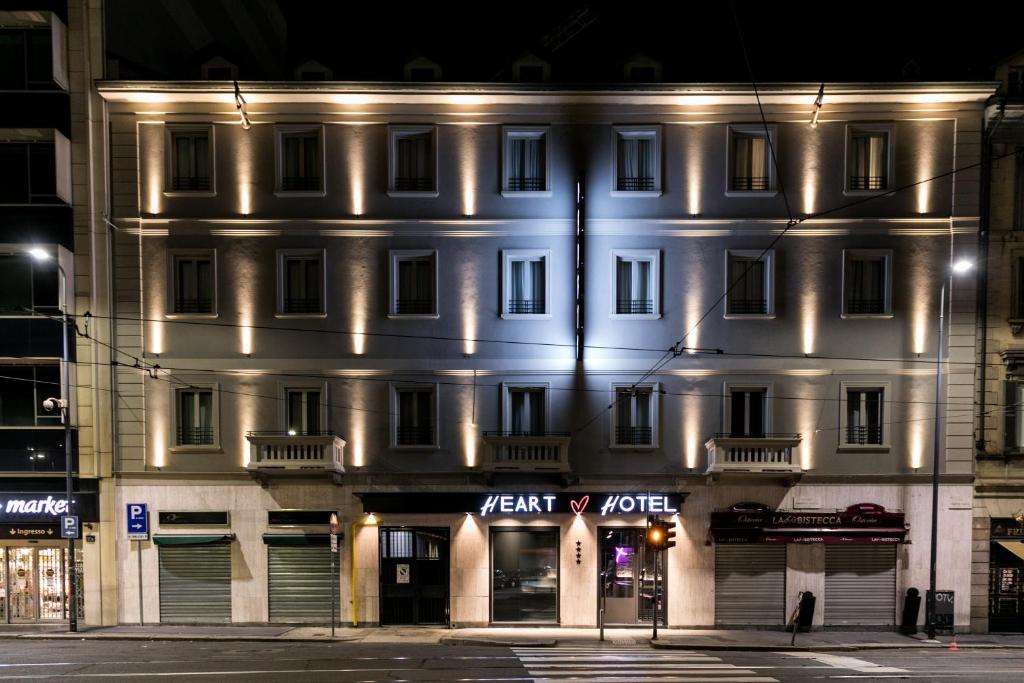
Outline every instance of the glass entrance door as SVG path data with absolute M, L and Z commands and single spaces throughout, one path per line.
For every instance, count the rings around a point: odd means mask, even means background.
M 643 542 L 644 530 L 636 528 L 600 528 L 599 598 L 605 608 L 605 624 L 627 624 L 652 623 L 655 606 L 659 609 L 659 623 L 665 624 L 665 584 L 664 567 L 659 553 L 646 552 Z M 658 565 L 659 578 L 658 595 L 654 596 L 655 561 Z
M 62 620 L 67 618 L 66 607 L 69 588 L 67 581 L 66 550 L 59 548 L 35 547 L 0 547 L 0 623 L 18 623 Z M 80 600 L 78 616 L 82 616 L 82 604 Z
M 26 548 L 8 547 L 7 554 L 8 594 L 9 598 L 8 614 L 10 622 L 28 622 L 38 620 L 36 597 L 37 588 L 33 548 Z

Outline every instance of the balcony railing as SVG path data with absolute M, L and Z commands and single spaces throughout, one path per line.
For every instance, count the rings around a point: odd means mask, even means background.
M 653 440 L 653 431 L 651 427 L 617 426 L 615 430 L 615 445 L 642 446 L 651 445 Z
M 311 192 L 320 191 L 321 187 L 321 180 L 319 176 L 283 176 L 281 184 L 282 191 L 289 192 L 297 192 L 304 191 Z
M 617 191 L 655 191 L 655 181 L 654 177 L 645 177 L 619 177 L 617 183 Z
M 283 313 L 290 313 L 301 314 L 310 313 L 322 313 L 320 297 L 288 297 L 283 300 Z
M 534 299 L 532 300 L 510 299 L 508 305 L 508 312 L 511 314 L 544 314 L 546 311 L 546 303 L 543 299 L 539 300 Z
M 768 302 L 762 298 L 753 299 L 733 298 L 728 299 L 728 313 L 734 315 L 763 315 L 768 313 Z
M 546 188 L 546 182 L 544 178 L 515 178 L 509 177 L 507 191 L 519 192 L 534 191 L 544 191 Z
M 515 432 L 485 431 L 482 438 L 488 447 L 482 466 L 484 471 L 553 472 L 569 472 L 568 454 L 570 437 L 569 432 Z
M 887 176 L 865 176 L 851 175 L 849 179 L 849 185 L 851 190 L 883 190 L 887 188 Z
M 427 177 L 396 177 L 394 180 L 394 189 L 397 191 L 415 191 L 426 192 L 433 191 L 434 187 L 433 178 Z
M 211 188 L 211 182 L 209 177 L 191 176 L 172 176 L 171 187 L 172 191 L 190 192 L 197 191 L 203 191 L 208 192 Z
M 434 443 L 434 431 L 432 426 L 400 426 L 396 428 L 396 444 L 399 446 L 432 446 Z
M 174 313 L 212 313 L 212 300 L 208 298 L 187 298 L 185 299 L 176 299 L 174 303 Z
M 794 462 L 793 451 L 801 442 L 801 434 L 766 434 L 762 437 L 734 436 L 723 434 L 717 434 L 705 443 L 708 455 L 707 473 L 743 472 L 778 473 L 799 473 L 801 469 L 799 463 Z
M 767 191 L 771 189 L 770 184 L 770 178 L 763 176 L 734 176 L 732 179 L 732 190 L 737 191 Z
M 404 299 L 400 298 L 396 300 L 396 313 L 401 315 L 412 314 L 426 315 L 433 314 L 434 310 L 434 303 L 433 299 Z
M 871 315 L 869 314 L 879 315 L 885 313 L 884 303 L 884 299 L 880 298 L 848 298 L 846 303 L 847 313 L 852 314 Z
M 616 302 L 616 313 L 628 315 L 633 314 L 653 314 L 653 300 L 649 299 L 640 300 L 634 299 L 618 299 Z
M 246 437 L 250 445 L 250 455 L 247 469 L 254 471 L 286 473 L 318 471 L 343 473 L 344 469 L 344 449 L 346 442 L 339 436 L 331 432 L 313 432 L 293 435 L 286 432 L 247 432 Z
M 214 432 L 212 428 L 183 428 L 179 427 L 177 433 L 177 445 L 212 445 L 214 442 Z
M 852 445 L 881 445 L 883 442 L 883 428 L 880 426 L 848 426 L 846 443 Z

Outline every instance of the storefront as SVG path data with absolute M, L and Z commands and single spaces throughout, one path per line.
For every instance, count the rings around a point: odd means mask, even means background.
M 56 491 L 24 491 L 0 493 L 0 623 L 28 623 L 66 620 L 70 589 L 67 542 L 60 537 L 59 517 L 68 513 L 65 493 Z M 98 521 L 98 494 L 94 491 L 80 491 L 73 495 L 71 513 L 79 515 L 81 524 L 88 525 Z M 80 586 L 84 585 L 83 556 L 80 544 L 76 549 L 75 565 Z M 77 610 L 79 618 L 84 618 L 84 591 L 79 589 Z M 23 488 L 40 488 L 23 485 Z
M 990 530 L 989 585 L 988 615 L 990 632 L 1017 633 L 1024 632 L 1024 525 L 1013 518 L 992 518 Z
M 789 567 L 789 547 L 793 545 L 823 545 L 823 584 L 818 598 L 822 603 L 825 626 L 890 626 L 896 623 L 897 591 L 897 545 L 904 542 L 907 530 L 903 513 L 888 512 L 881 505 L 860 503 L 832 513 L 773 510 L 757 502 L 734 505 L 729 511 L 711 513 L 711 535 L 715 543 L 715 623 L 719 625 L 780 625 L 786 622 L 786 590 Z
M 449 616 L 449 529 L 436 527 L 386 527 L 380 529 L 379 543 L 380 559 L 380 625 L 447 625 Z
M 234 539 L 234 534 L 183 535 L 155 534 L 153 540 L 159 551 L 159 617 L 161 623 L 230 623 L 232 614 L 231 593 L 231 544 Z
M 599 607 L 604 610 L 604 622 L 608 625 L 631 625 L 652 623 L 655 609 L 659 609 L 659 623 L 666 624 L 666 598 L 665 562 L 662 554 L 648 551 L 644 543 L 645 528 L 603 527 L 598 527 L 600 584 L 599 589 Z M 662 579 L 655 585 L 655 570 Z

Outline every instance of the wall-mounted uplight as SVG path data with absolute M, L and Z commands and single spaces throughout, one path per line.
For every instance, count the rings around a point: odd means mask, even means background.
M 237 80 L 234 83 L 234 97 L 236 108 L 240 117 L 240 123 L 243 130 L 247 130 L 251 129 L 252 125 L 246 110 L 247 103 L 242 95 Z
M 814 103 L 814 107 L 810 124 L 813 129 L 818 125 L 818 118 L 822 107 L 825 84 L 823 82 L 820 87 Z

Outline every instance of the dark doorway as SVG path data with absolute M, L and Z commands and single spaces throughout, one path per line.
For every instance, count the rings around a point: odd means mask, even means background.
M 394 527 L 383 527 L 380 531 L 380 625 L 448 625 L 449 616 L 449 528 Z
M 990 561 L 989 606 L 989 632 L 1018 633 L 1024 632 L 1024 541 L 1013 539 L 993 539 L 991 544 Z

